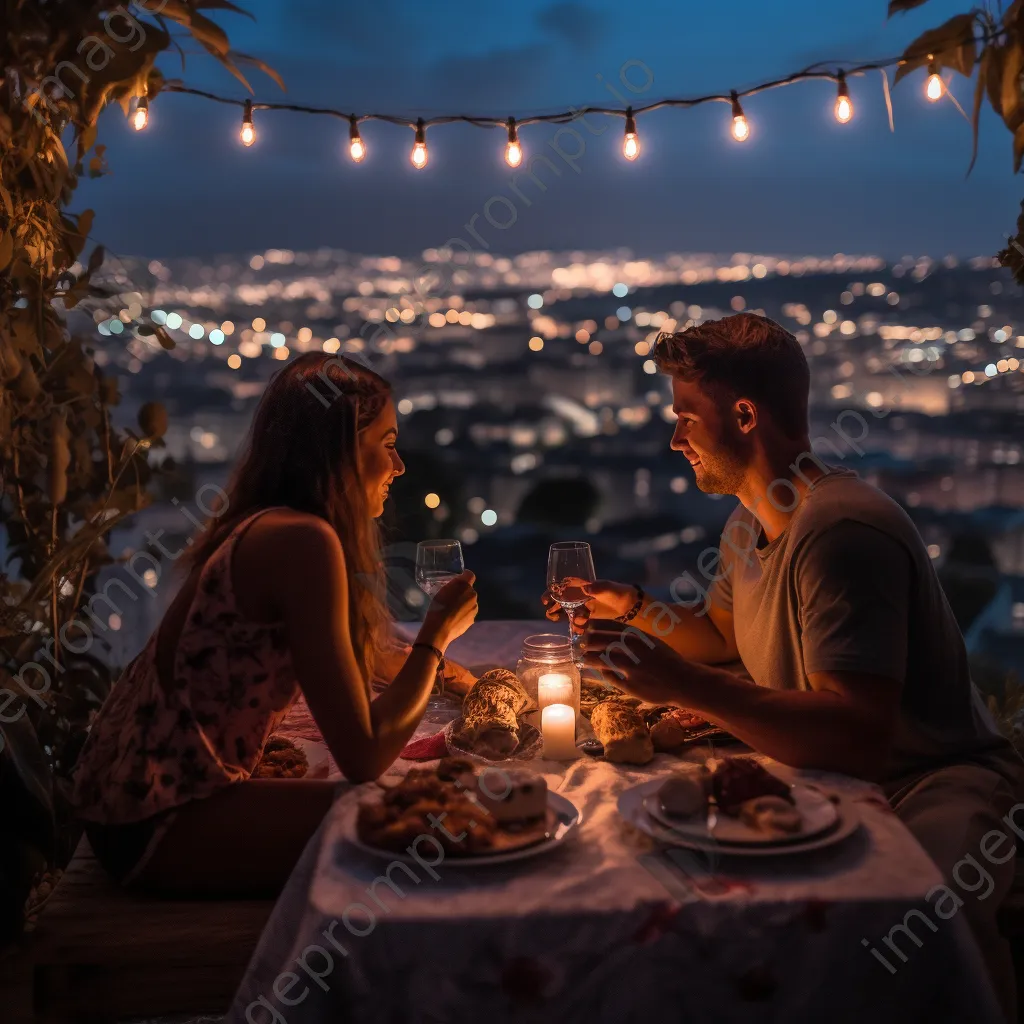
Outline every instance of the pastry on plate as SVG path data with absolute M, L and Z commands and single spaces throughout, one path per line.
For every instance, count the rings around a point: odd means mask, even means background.
M 252 778 L 300 778 L 305 776 L 309 769 L 308 761 L 303 751 L 292 741 L 283 737 L 278 736 L 270 738 L 265 746 L 259 762 L 252 774 Z
M 464 855 L 486 852 L 493 848 L 498 826 L 493 817 L 483 813 L 472 791 L 475 781 L 472 774 L 462 776 L 469 781 L 469 789 L 450 779 L 441 778 L 435 769 L 413 768 L 397 784 L 388 787 L 380 798 L 359 803 L 356 821 L 357 834 L 363 842 L 382 849 L 404 852 L 420 836 L 428 835 L 436 839 L 449 854 Z M 436 825 L 443 821 L 443 829 Z
M 709 723 L 698 715 L 681 708 L 669 706 L 655 706 L 644 711 L 645 719 L 649 727 L 655 751 L 673 751 L 678 749 L 689 740 L 694 732 L 707 727 Z
M 612 762 L 640 764 L 647 764 L 654 757 L 654 749 L 649 730 L 640 711 L 623 701 L 610 700 L 595 706 L 591 716 L 591 724 L 596 738 L 603 746 L 605 759 Z

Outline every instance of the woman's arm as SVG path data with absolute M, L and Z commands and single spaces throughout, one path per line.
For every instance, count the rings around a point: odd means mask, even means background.
M 390 647 L 379 655 L 375 665 L 376 677 L 389 684 L 393 681 L 404 665 L 405 661 L 412 649 L 410 644 L 398 638 L 393 638 Z M 446 657 L 444 662 L 443 681 L 445 693 L 465 696 L 477 680 L 477 676 L 458 662 Z
M 371 703 L 348 628 L 350 599 L 344 554 L 336 534 L 326 522 L 304 516 L 274 530 L 268 541 L 278 548 L 274 589 L 280 615 L 286 624 L 294 669 L 311 711 L 338 766 L 348 779 L 358 782 L 375 779 L 390 766 L 411 737 L 423 715 L 437 669 L 437 656 L 425 647 L 413 647 L 388 689 Z M 450 641 L 466 630 L 475 617 L 477 607 L 471 572 L 452 580 L 435 598 L 416 639 L 444 651 Z

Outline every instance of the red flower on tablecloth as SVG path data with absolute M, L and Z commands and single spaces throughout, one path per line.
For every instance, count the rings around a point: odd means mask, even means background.
M 405 746 L 399 756 L 403 759 L 421 761 L 438 759 L 447 756 L 447 744 L 443 730 L 437 734 L 414 741 Z
M 555 976 L 551 969 L 540 961 L 530 957 L 517 957 L 508 961 L 503 968 L 500 981 L 501 989 L 514 1003 L 523 1004 L 538 1003 L 544 1001 L 553 985 Z
M 645 920 L 632 936 L 633 941 L 642 945 L 649 945 L 655 942 L 672 929 L 676 918 L 681 909 L 681 904 L 666 902 L 655 906 Z

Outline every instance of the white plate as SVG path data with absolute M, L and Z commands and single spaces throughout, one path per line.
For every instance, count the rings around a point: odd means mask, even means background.
M 801 832 L 790 835 L 768 835 L 737 818 L 719 811 L 712 835 L 714 842 L 732 845 L 774 845 L 804 842 L 834 827 L 839 818 L 836 806 L 820 790 L 796 783 L 789 789 L 796 809 L 800 814 L 803 824 Z M 657 787 L 653 790 L 644 797 L 644 806 L 649 815 L 659 823 L 689 838 L 707 841 L 706 815 L 684 817 L 667 814 L 662 807 Z
M 668 827 L 651 817 L 645 805 L 648 796 L 656 792 L 665 779 L 661 777 L 630 788 L 620 794 L 617 804 L 620 815 L 628 822 L 642 832 L 658 841 L 666 844 L 715 853 L 730 857 L 765 857 L 797 854 L 826 848 L 845 840 L 860 827 L 861 821 L 856 805 L 841 794 L 837 809 L 837 821 L 830 829 L 805 839 L 783 844 L 732 844 L 721 842 L 702 831 L 699 835 L 687 835 Z
M 578 828 L 582 820 L 581 812 L 572 802 L 559 794 L 549 791 L 547 795 L 550 826 L 543 838 L 529 845 L 502 852 L 472 856 L 446 855 L 442 863 L 446 866 L 459 868 L 487 866 L 521 860 L 541 855 L 561 846 Z M 345 820 L 345 836 L 347 841 L 359 850 L 376 857 L 412 864 L 420 863 L 414 858 L 403 853 L 371 846 L 362 842 L 356 834 L 355 821 L 358 806 L 354 804 Z

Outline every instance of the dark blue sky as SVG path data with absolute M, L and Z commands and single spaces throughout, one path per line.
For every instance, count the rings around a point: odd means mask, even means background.
M 478 219 L 478 228 L 494 252 L 622 246 L 650 254 L 668 250 L 965 255 L 996 252 L 1015 221 L 1022 190 L 1011 174 L 1011 136 L 990 111 L 984 120 L 978 167 L 966 178 L 971 129 L 949 101 L 926 103 L 920 71 L 894 89 L 896 133 L 889 132 L 879 73 L 850 80 L 856 117 L 844 127 L 831 117 L 836 87 L 826 82 L 800 84 L 752 98 L 746 105 L 753 137 L 742 146 L 729 139 L 727 105 L 657 112 L 639 120 L 642 156 L 632 165 L 621 157 L 622 120 L 616 118 L 599 138 L 580 130 L 586 144 L 578 175 L 566 167 L 529 206 L 517 200 L 516 224 L 500 232 Z M 282 73 L 291 101 L 415 116 L 456 112 L 517 116 L 591 104 L 621 106 L 596 76 L 615 82 L 625 62 L 644 62 L 654 77 L 642 100 L 746 87 L 823 59 L 869 60 L 898 53 L 920 32 L 969 7 L 967 0 L 932 0 L 917 11 L 886 21 L 884 0 L 833 3 L 820 0 L 735 0 L 710 4 L 681 0 L 429 0 L 239 0 L 257 21 L 227 12 L 218 18 L 237 49 L 262 57 Z M 511 196 L 502 132 L 466 126 L 436 127 L 429 132 L 430 166 L 420 173 L 409 166 L 410 130 L 374 122 L 362 127 L 370 155 L 357 167 L 347 157 L 347 125 L 332 119 L 269 111 L 257 115 L 258 143 L 247 151 L 238 143 L 238 111 L 191 97 L 164 94 L 153 103 L 150 128 L 136 135 L 115 109 L 100 124 L 113 175 L 81 186 L 79 200 L 98 212 L 93 235 L 123 255 L 163 256 L 326 246 L 366 252 L 411 254 L 468 233 L 463 226 L 493 195 Z M 242 97 L 242 87 L 204 55 L 190 53 L 185 77 L 191 84 Z M 555 127 L 542 125 L 522 131 L 526 153 L 550 152 Z M 253 72 L 257 101 L 283 98 L 276 85 Z M 957 76 L 952 88 L 968 109 L 974 85 Z M 180 75 L 178 58 L 165 58 L 165 73 Z

